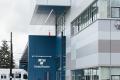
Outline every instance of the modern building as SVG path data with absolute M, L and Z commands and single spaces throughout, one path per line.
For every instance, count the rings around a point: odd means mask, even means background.
M 66 57 L 66 63 L 65 69 L 66 73 L 65 74 L 66 80 L 120 80 L 120 34 L 120 0 L 37 0 L 34 2 L 33 11 L 33 15 L 30 23 L 33 25 L 44 25 L 55 26 L 56 30 L 56 36 L 58 36 L 62 38 L 62 36 L 66 36 L 66 53 L 65 51 Z

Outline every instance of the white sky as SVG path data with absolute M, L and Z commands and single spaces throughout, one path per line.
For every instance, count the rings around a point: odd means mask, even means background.
M 30 1 L 31 0 L 0 0 L 0 41 L 4 40 L 8 40 L 9 42 L 10 38 L 10 32 L 13 32 L 13 42 L 14 58 L 15 62 L 18 64 L 20 58 L 25 48 L 26 42 L 27 44 L 28 35 L 34 34 L 41 35 L 47 35 L 49 30 L 50 29 L 51 33 L 54 34 L 54 29 L 52 26 L 51 30 L 48 26 L 33 25 L 29 25 L 30 20 L 29 20 L 31 15 L 29 14 L 31 10 Z

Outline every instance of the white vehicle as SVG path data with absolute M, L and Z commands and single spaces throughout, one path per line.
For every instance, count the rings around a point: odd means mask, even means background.
M 12 80 L 28 80 L 28 75 L 26 71 L 22 69 L 12 69 Z M 0 69 L 0 80 L 10 80 L 10 69 Z

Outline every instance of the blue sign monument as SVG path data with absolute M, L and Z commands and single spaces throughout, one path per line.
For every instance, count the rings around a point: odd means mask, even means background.
M 60 58 L 63 56 L 61 55 L 60 56 L 60 51 L 61 53 L 62 54 L 63 51 L 61 51 L 62 49 L 59 48 L 63 46 L 62 44 L 62 46 L 58 44 L 57 44 L 60 40 L 55 36 L 39 36 L 31 35 L 29 36 L 28 51 L 28 80 L 55 80 L 59 77 L 60 77 L 62 76 L 58 75 L 58 70 L 63 66 L 59 66 L 65 62 L 62 63 L 60 62 L 64 60 L 59 60 L 64 58 Z M 65 42 L 65 38 L 64 36 L 64 40 Z M 65 49 L 64 52 L 65 54 Z

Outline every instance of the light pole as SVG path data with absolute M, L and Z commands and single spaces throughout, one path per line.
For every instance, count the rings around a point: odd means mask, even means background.
M 10 41 L 11 51 L 10 49 L 11 53 L 11 57 L 9 58 L 11 58 L 10 61 L 10 80 L 12 80 L 12 74 L 13 62 L 13 51 L 12 38 L 12 31 L 10 34 Z

